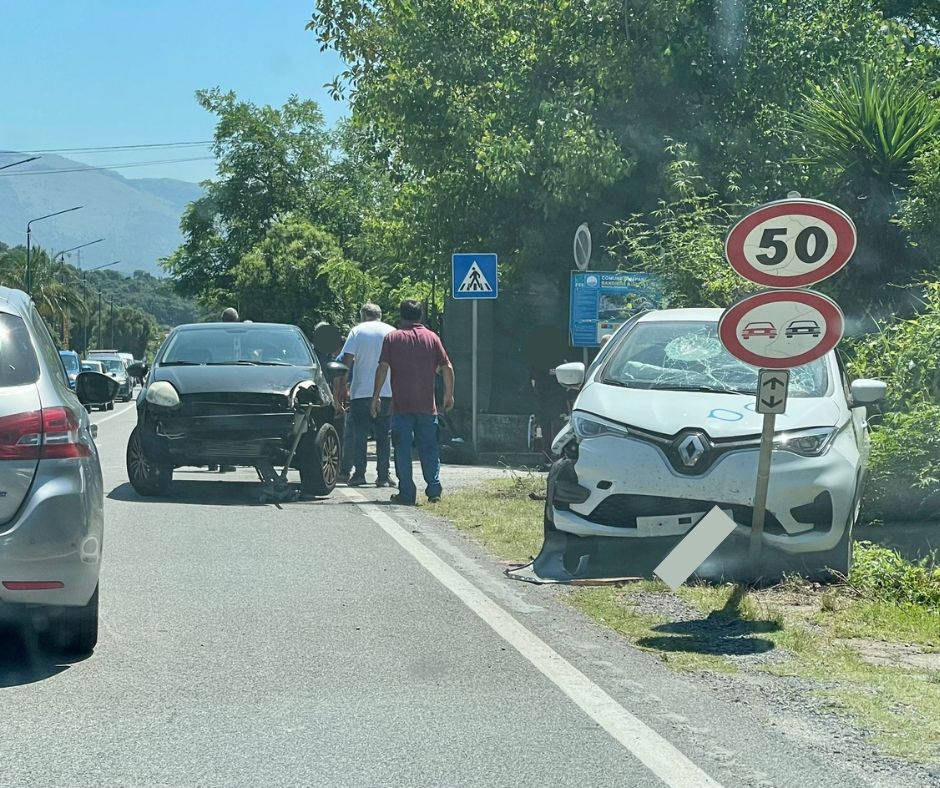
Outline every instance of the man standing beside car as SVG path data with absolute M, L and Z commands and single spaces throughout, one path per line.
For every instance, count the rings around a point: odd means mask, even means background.
M 382 393 L 388 376 L 391 371 L 392 412 L 391 429 L 395 452 L 395 462 L 399 483 L 399 493 L 391 497 L 392 503 L 415 505 L 417 492 L 413 479 L 411 455 L 413 442 L 417 446 L 429 503 L 439 502 L 442 493 L 435 390 L 436 373 L 441 373 L 444 384 L 443 406 L 446 412 L 452 409 L 454 402 L 454 370 L 439 337 L 421 323 L 423 310 L 420 302 L 408 299 L 402 302 L 400 308 L 401 326 L 385 337 L 374 380 L 372 415 L 380 414 L 382 407 Z
M 390 474 L 391 443 L 390 426 L 392 387 L 390 381 L 386 379 L 379 392 L 379 406 L 377 414 L 372 413 L 373 386 L 385 337 L 394 331 L 393 327 L 383 322 L 381 307 L 372 303 L 365 303 L 360 310 L 361 322 L 351 329 L 340 354 L 341 362 L 353 370 L 349 393 L 349 404 L 353 436 L 353 475 L 348 481 L 349 486 L 360 486 L 366 484 L 367 446 L 370 431 L 374 433 L 376 445 L 377 487 L 393 486 Z

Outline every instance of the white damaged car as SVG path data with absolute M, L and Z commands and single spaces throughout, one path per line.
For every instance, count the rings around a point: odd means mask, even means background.
M 553 449 L 560 456 L 550 471 L 545 516 L 545 545 L 530 569 L 539 580 L 550 581 L 648 575 L 705 513 L 717 505 L 737 522 L 737 530 L 699 567 L 698 576 L 712 579 L 769 580 L 791 572 L 818 579 L 849 571 L 852 529 L 859 511 L 869 444 L 865 406 L 884 397 L 885 384 L 871 379 L 848 382 L 834 353 L 792 371 L 786 413 L 777 417 L 765 524 L 762 566 L 750 565 L 748 551 L 762 418 L 756 411 L 757 369 L 732 357 L 718 339 L 719 309 L 679 309 L 648 312 L 624 324 L 587 370 L 579 363 L 558 366 L 555 374 L 562 385 L 581 388 L 568 425 L 556 437 Z

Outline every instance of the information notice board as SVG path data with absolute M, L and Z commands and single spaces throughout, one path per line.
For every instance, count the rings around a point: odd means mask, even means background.
M 656 279 L 652 274 L 633 272 L 571 271 L 569 338 L 573 347 L 598 347 L 604 335 L 614 333 L 621 324 L 640 311 L 657 308 L 661 297 Z

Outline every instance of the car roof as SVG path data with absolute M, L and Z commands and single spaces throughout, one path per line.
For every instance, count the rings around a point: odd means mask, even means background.
M 8 287 L 0 286 L 0 309 L 9 312 L 20 315 L 27 313 L 29 310 L 30 298 L 24 291 Z
M 724 310 L 717 308 L 679 308 L 672 309 L 653 310 L 644 314 L 637 321 L 641 323 L 650 322 L 683 321 L 717 322 L 721 316 Z

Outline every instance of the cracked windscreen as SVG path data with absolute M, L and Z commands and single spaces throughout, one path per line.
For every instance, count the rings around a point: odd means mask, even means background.
M 709 321 L 639 322 L 622 340 L 613 352 L 604 374 L 603 382 L 612 385 L 657 390 L 680 390 L 755 395 L 758 369 L 738 360 L 725 349 L 718 336 L 718 323 Z M 826 363 L 824 358 L 791 370 L 789 396 L 794 397 L 822 397 L 829 386 Z

